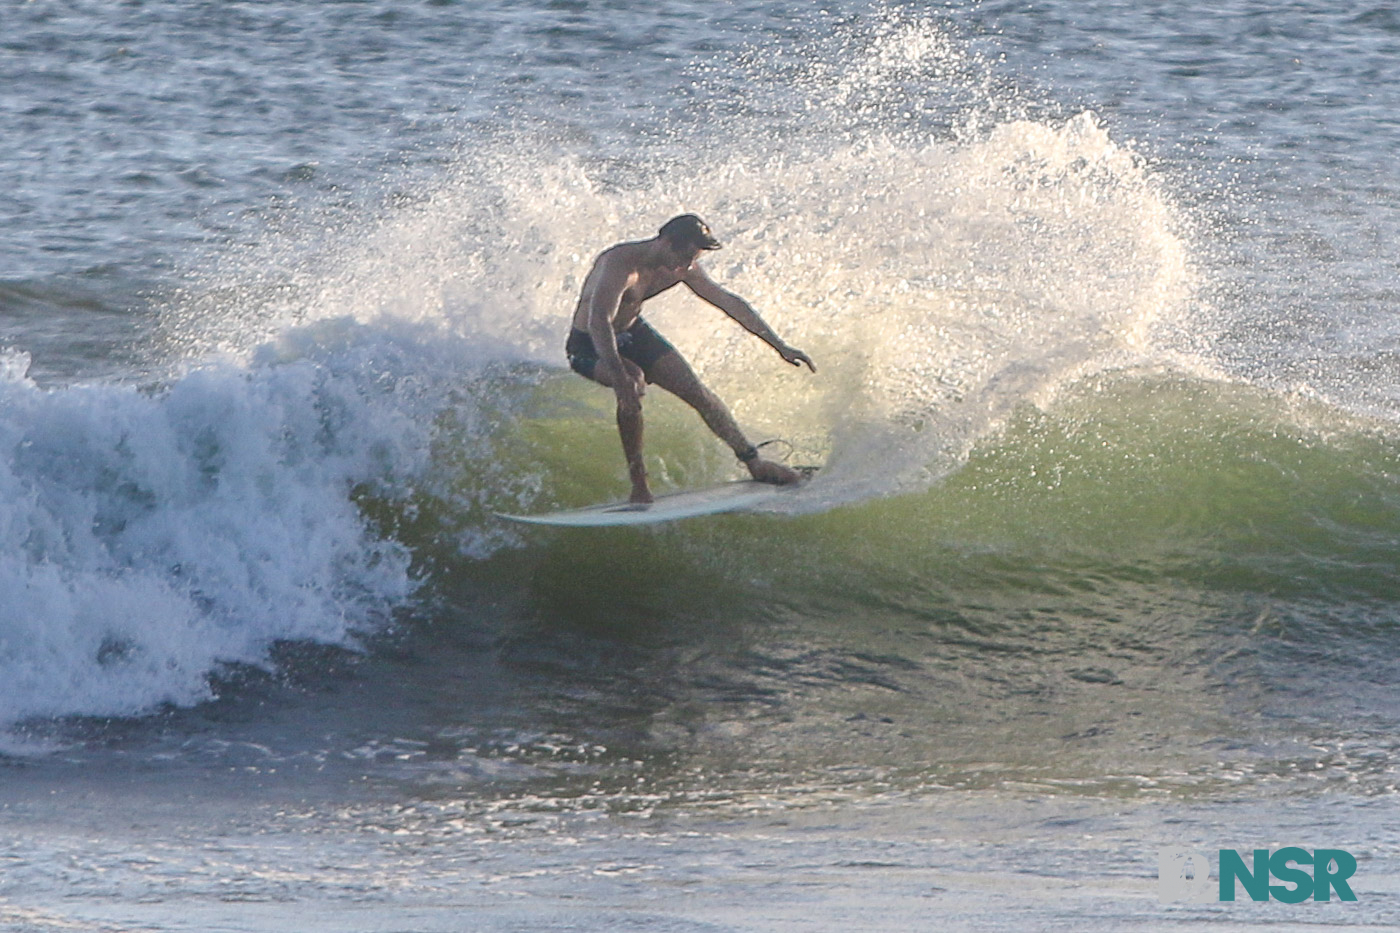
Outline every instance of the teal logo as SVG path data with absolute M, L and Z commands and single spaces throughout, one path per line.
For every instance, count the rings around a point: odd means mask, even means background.
M 1234 902 L 1240 890 L 1256 903 L 1272 900 L 1293 904 L 1306 901 L 1357 900 L 1348 881 L 1357 871 L 1357 861 L 1349 852 L 1339 849 L 1319 849 L 1311 851 L 1300 847 L 1286 847 L 1275 850 L 1253 849 L 1250 863 L 1236 850 L 1222 849 L 1216 853 L 1217 876 L 1212 882 L 1209 854 L 1200 850 L 1174 847 L 1159 851 L 1158 894 L 1163 903 L 1184 902 L 1191 903 Z

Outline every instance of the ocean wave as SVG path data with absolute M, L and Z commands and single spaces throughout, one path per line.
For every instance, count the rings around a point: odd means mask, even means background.
M 659 297 L 647 311 L 757 438 L 786 438 L 796 461 L 824 466 L 794 511 L 813 513 L 817 569 L 849 559 L 842 534 L 899 564 L 886 542 L 929 533 L 927 502 L 954 516 L 990 508 L 983 493 L 953 503 L 946 494 L 1019 430 L 1026 410 L 1051 410 L 1062 393 L 1108 372 L 1155 366 L 1202 374 L 1210 362 L 1189 350 L 1198 279 L 1187 218 L 1146 159 L 1089 111 L 1066 118 L 1012 113 L 986 97 L 979 64 L 928 20 L 886 22 L 848 65 L 808 69 L 798 82 L 810 105 L 794 110 L 788 86 L 747 65 L 795 131 L 776 149 L 767 119 L 734 117 L 722 137 L 602 159 L 528 127 L 479 141 L 436 181 L 349 224 L 285 226 L 197 271 L 163 314 L 155 356 L 175 361 L 157 386 L 90 384 L 43 390 L 10 355 L 0 408 L 0 573 L 15 596 L 0 612 L 0 721 L 55 715 L 120 715 L 209 696 L 209 675 L 227 663 L 263 664 L 279 639 L 350 644 L 452 568 L 546 541 L 500 525 L 492 515 L 617 497 L 626 489 L 608 393 L 566 372 L 561 350 L 577 291 L 595 253 L 621 238 L 647 236 L 670 214 L 692 209 L 706 216 L 728 247 L 706 261 L 718 281 L 750 299 L 785 338 L 817 358 L 819 375 L 794 372 L 715 310 L 679 293 Z M 648 446 L 658 487 L 697 485 L 736 475 L 734 460 L 682 404 L 648 396 Z M 985 111 L 949 113 L 906 100 L 909 86 L 959 88 Z M 737 518 L 749 540 L 770 542 L 787 531 Z M 662 533 L 704 539 L 706 524 Z

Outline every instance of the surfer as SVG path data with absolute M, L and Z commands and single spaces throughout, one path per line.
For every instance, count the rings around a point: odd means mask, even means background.
M 784 465 L 761 458 L 721 400 L 703 384 L 680 353 L 639 315 L 644 302 L 680 283 L 770 345 L 790 364 L 816 370 L 808 355 L 785 344 L 745 300 L 717 285 L 696 262 L 700 252 L 722 248 L 706 224 L 693 213 L 671 218 L 652 239 L 615 245 L 598 256 L 583 285 L 565 350 L 572 370 L 616 392 L 617 420 L 632 485 L 631 503 L 652 503 L 643 456 L 643 423 L 641 401 L 647 383 L 660 386 L 694 407 L 714 433 L 726 443 L 757 481 L 778 484 L 798 483 L 800 474 Z

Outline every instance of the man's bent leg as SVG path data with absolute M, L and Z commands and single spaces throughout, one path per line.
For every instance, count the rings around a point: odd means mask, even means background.
M 672 351 L 653 361 L 648 370 L 649 381 L 680 398 L 696 410 L 713 432 L 731 448 L 737 456 L 753 449 L 725 404 L 701 382 L 689 365 L 679 353 Z M 775 462 L 755 457 L 744 462 L 753 478 L 764 482 L 783 484 L 798 482 L 802 477 L 796 471 Z
M 644 420 L 640 408 L 633 412 L 626 411 L 619 405 L 617 409 L 617 423 L 632 487 L 629 502 L 641 504 L 655 501 L 649 489 L 643 453 Z M 612 389 L 620 375 L 600 360 L 594 367 L 592 380 Z M 635 371 L 635 375 L 641 375 L 640 368 L 630 361 L 623 360 L 623 365 Z
M 669 352 L 653 362 L 649 368 L 648 375 L 651 382 L 679 397 L 697 411 L 710 429 L 737 454 L 749 449 L 749 442 L 723 402 L 702 383 L 678 352 Z
M 648 477 L 643 456 L 643 416 L 640 408 L 633 412 L 624 411 L 619 405 L 617 413 L 617 421 L 632 488 L 629 501 L 633 503 L 649 503 L 654 501 L 648 485 Z

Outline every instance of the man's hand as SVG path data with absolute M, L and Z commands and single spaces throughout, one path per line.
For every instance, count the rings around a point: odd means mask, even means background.
M 785 344 L 778 348 L 778 351 L 785 361 L 795 366 L 799 366 L 804 363 L 808 366 L 810 371 L 815 373 L 815 366 L 811 359 L 803 352 Z

